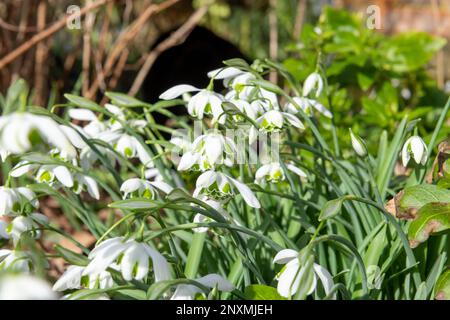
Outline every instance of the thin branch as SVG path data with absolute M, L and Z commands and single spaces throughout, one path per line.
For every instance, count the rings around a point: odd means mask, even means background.
M 269 55 L 272 60 L 277 60 L 278 56 L 278 24 L 276 8 L 277 8 L 277 0 L 270 0 L 269 2 L 270 6 L 269 11 Z M 273 83 L 277 83 L 278 75 L 276 71 L 272 71 L 269 76 L 269 80 Z
M 131 88 L 128 93 L 130 95 L 134 95 L 138 92 L 142 85 L 148 73 L 159 55 L 163 52 L 174 46 L 181 44 L 186 38 L 201 19 L 205 15 L 208 10 L 208 5 L 200 8 L 195 12 L 191 16 L 182 26 L 173 33 L 166 39 L 156 46 L 156 48 L 149 53 L 143 65 L 135 79 Z
M 45 42 L 40 42 L 37 46 L 36 50 L 35 79 L 35 92 L 34 103 L 37 105 L 42 105 L 44 102 L 45 81 L 47 72 L 46 71 L 46 66 L 45 61 L 47 53 L 47 50 Z M 41 0 L 38 5 L 37 14 L 37 30 L 41 31 L 45 28 L 46 20 L 47 2 Z
M 64 28 L 67 24 L 67 22 L 71 21 L 85 15 L 87 13 L 111 1 L 116 1 L 114 0 L 98 0 L 90 6 L 82 8 L 80 11 L 69 16 L 65 16 L 48 28 L 37 34 L 21 45 L 16 49 L 5 56 L 0 60 L 0 70 L 1 70 L 33 47 L 40 42 L 50 37 L 55 33 Z
M 307 0 L 299 0 L 298 3 L 296 16 L 295 20 L 293 36 L 294 40 L 298 40 L 301 34 L 302 28 L 303 28 L 304 20 L 307 4 Z
M 145 11 L 141 14 L 135 22 L 126 29 L 118 39 L 113 46 L 111 51 L 105 63 L 103 76 L 108 77 L 112 72 L 115 64 L 123 52 L 127 47 L 129 43 L 141 30 L 143 26 L 148 20 L 152 16 L 170 7 L 181 0 L 168 0 L 162 3 L 149 5 Z M 91 87 L 86 96 L 88 98 L 93 98 L 97 92 L 100 84 L 100 78 L 98 75 L 93 82 Z
M 95 19 L 95 15 L 91 12 L 86 15 L 85 23 L 85 27 L 83 31 L 83 45 L 82 68 L 82 92 L 84 96 L 89 90 L 89 80 L 90 68 L 91 46 L 91 34 L 94 24 Z M 86 5 L 88 6 L 92 5 L 92 0 L 86 0 Z

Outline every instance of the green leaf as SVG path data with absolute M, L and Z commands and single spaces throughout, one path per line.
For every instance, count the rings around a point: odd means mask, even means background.
M 407 33 L 403 33 L 383 41 L 378 51 L 380 55 L 379 59 L 377 60 L 381 67 L 397 72 L 408 72 L 413 71 L 425 66 L 440 49 L 445 46 L 446 40 L 442 38 L 433 36 L 423 32 L 411 32 Z
M 425 205 L 432 202 L 450 202 L 450 190 L 438 187 L 437 185 L 424 184 L 404 188 L 405 189 L 395 196 L 395 213 L 397 217 L 414 218 L 418 210 Z
M 264 80 L 257 79 L 252 81 L 253 84 L 271 92 L 275 93 L 279 95 L 283 95 L 285 94 L 281 88 L 274 84 L 268 81 Z
M 89 262 L 88 258 L 87 257 L 67 249 L 57 244 L 56 244 L 54 248 L 61 257 L 66 261 L 73 265 L 84 266 L 86 266 Z
M 341 198 L 334 199 L 327 202 L 326 202 L 321 211 L 318 220 L 321 221 L 332 218 L 340 213 L 342 206 L 343 202 L 347 199 L 345 197 L 341 197 Z
M 112 103 L 125 107 L 141 107 L 145 105 L 146 105 L 146 103 L 137 99 L 133 97 L 122 93 L 116 92 L 106 92 L 105 94 L 107 97 L 111 99 Z
M 408 230 L 408 235 L 410 246 L 413 248 L 417 247 L 419 244 L 425 242 L 432 234 L 450 229 L 450 203 L 432 202 L 424 206 L 418 211 L 417 216 L 411 223 Z
M 245 298 L 249 300 L 285 300 L 287 299 L 278 294 L 276 288 L 264 285 L 250 285 L 245 288 L 244 293 Z
M 70 94 L 64 94 L 64 97 L 70 101 L 72 103 L 77 106 L 88 109 L 92 110 L 97 111 L 102 108 L 98 105 L 98 104 L 90 100 L 83 97 Z
M 369 89 L 372 84 L 373 84 L 375 80 L 374 77 L 372 77 L 363 73 L 358 73 L 357 76 L 358 83 L 361 89 L 365 91 Z
M 437 281 L 437 283 L 435 289 L 435 299 L 440 300 L 450 300 L 450 268 L 443 272 Z
M 164 203 L 160 201 L 156 200 L 152 200 L 147 198 L 134 198 L 125 200 L 117 201 L 116 201 L 108 205 L 110 206 L 108 207 L 124 210 L 148 210 L 158 208 L 164 205 Z
M 249 65 L 245 60 L 238 58 L 235 58 L 231 59 L 223 61 L 224 64 L 230 67 L 233 67 L 245 70 L 250 70 L 250 66 Z
M 141 290 L 137 289 L 120 289 L 122 290 L 118 290 L 113 293 L 114 299 L 121 300 L 146 300 L 147 296 L 146 291 Z

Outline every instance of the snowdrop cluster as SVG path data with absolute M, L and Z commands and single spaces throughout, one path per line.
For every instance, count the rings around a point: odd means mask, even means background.
M 301 89 L 283 94 L 267 85 L 263 77 L 264 71 L 253 65 L 248 67 L 225 67 L 209 72 L 210 82 L 207 88 L 197 88 L 188 84 L 176 85 L 159 95 L 166 105 L 183 103 L 191 120 L 202 122 L 200 133 L 192 128 L 186 134 L 175 130 L 169 142 L 151 126 L 148 104 L 138 104 L 144 111 L 136 112 L 127 105 L 129 97 L 121 96 L 101 109 L 80 100 L 67 110 L 64 117 L 48 114 L 21 111 L 0 116 L 0 152 L 2 161 L 11 165 L 0 191 L 0 298 L 84 299 L 86 291 L 95 293 L 89 298 L 110 299 L 123 288 L 145 289 L 144 295 L 151 298 L 154 286 L 168 286 L 157 298 L 174 300 L 185 299 L 210 298 L 236 294 L 242 283 L 226 275 L 243 272 L 246 286 L 253 275 L 240 271 L 265 258 L 273 271 L 272 280 L 280 297 L 291 298 L 314 296 L 320 298 L 336 298 L 335 278 L 326 268 L 320 265 L 314 250 L 296 249 L 294 244 L 279 236 L 272 220 L 277 213 L 274 204 L 289 213 L 286 223 L 295 233 L 295 209 L 285 204 L 301 194 L 292 184 L 301 187 L 310 180 L 311 170 L 294 149 L 282 144 L 282 150 L 274 157 L 262 155 L 254 162 L 239 162 L 242 153 L 259 155 L 268 149 L 273 135 L 302 137 L 311 133 L 309 128 L 315 120 L 329 121 L 334 115 L 325 107 L 326 83 L 317 71 L 306 77 Z M 217 262 L 218 270 L 199 271 L 189 274 L 186 265 L 194 260 L 182 248 L 208 237 L 212 240 L 196 246 L 210 249 L 219 241 L 239 253 L 239 259 L 246 253 L 252 256 L 257 242 L 271 245 L 272 254 L 250 259 L 244 264 L 240 259 L 233 265 Z M 405 143 L 401 153 L 402 165 L 407 166 L 413 159 L 416 164 L 424 165 L 428 158 L 427 146 L 419 136 L 411 136 Z M 45 214 L 51 206 L 49 199 L 57 199 L 59 206 L 52 214 L 66 221 L 76 221 L 81 230 L 89 232 L 93 239 L 86 247 Z M 55 279 L 48 279 L 53 285 L 33 275 L 38 268 L 48 270 L 55 255 L 64 259 L 64 270 L 59 270 Z M 77 252 L 57 246 L 49 251 L 45 236 L 47 232 L 67 239 L 75 245 Z M 351 146 L 361 162 L 368 157 L 369 151 L 364 141 L 350 130 Z M 299 201 L 310 220 L 317 219 L 318 213 L 302 206 L 318 200 L 303 192 Z M 226 92 L 214 92 L 215 81 L 222 81 Z M 267 231 L 274 237 L 261 242 L 257 237 Z M 258 230 L 251 230 L 246 221 L 262 223 Z M 197 258 L 215 261 L 215 251 Z M 243 124 L 249 130 L 229 135 Z M 276 203 L 261 190 L 278 197 Z M 190 121 L 184 123 L 184 128 L 192 126 Z M 45 252 L 37 258 L 36 250 Z M 319 170 L 327 164 L 317 163 Z M 279 249 L 292 245 L 294 249 Z M 101 295 L 94 292 L 101 288 Z

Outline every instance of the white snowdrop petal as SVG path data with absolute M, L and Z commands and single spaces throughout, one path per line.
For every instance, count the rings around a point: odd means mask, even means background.
M 173 189 L 173 187 L 166 183 L 162 181 L 154 181 L 149 183 L 151 184 L 151 185 L 167 194 L 169 194 Z
M 291 261 L 287 264 L 285 269 L 279 277 L 278 281 L 277 290 L 280 295 L 286 298 L 295 294 L 299 287 L 301 278 L 300 271 L 300 265 L 297 259 Z
M 68 113 L 69 117 L 76 120 L 85 121 L 96 121 L 97 119 L 97 117 L 94 112 L 88 109 L 74 108 L 70 109 L 69 109 Z
M 192 300 L 194 299 L 196 294 L 202 292 L 201 289 L 196 286 L 192 285 L 183 284 L 179 285 L 178 285 L 174 293 L 171 298 L 171 300 Z
M 147 245 L 145 245 L 145 249 L 150 257 L 151 257 L 153 264 L 153 271 L 155 275 L 155 282 L 166 280 L 168 280 L 171 278 L 169 265 L 166 259 L 159 252 Z
M 298 257 L 298 252 L 294 250 L 290 249 L 285 249 L 280 251 L 279 251 L 275 257 L 274 258 L 273 262 L 279 264 L 285 264 Z
M 185 93 L 197 91 L 201 90 L 191 85 L 181 84 L 182 85 L 177 85 L 167 90 L 159 96 L 160 99 L 165 100 L 170 100 L 175 99 L 175 98 L 180 96 Z
M 132 193 L 138 190 L 141 186 L 141 180 L 138 178 L 132 178 L 123 182 L 120 188 L 120 191 L 127 194 Z
M 213 288 L 217 286 L 218 290 L 228 292 L 234 290 L 234 285 L 232 284 L 226 279 L 218 274 L 209 274 L 205 276 L 197 279 L 196 280 L 196 281 L 208 287 Z
M 307 175 L 304 171 L 297 167 L 291 164 L 286 164 L 287 169 L 288 169 L 300 177 L 302 177 L 306 178 L 307 176 Z
M 81 280 L 82 274 L 84 270 L 84 267 L 78 266 L 69 266 L 67 270 L 63 273 L 53 286 L 53 290 L 56 291 L 64 291 L 70 289 L 77 289 L 81 287 Z
M 224 68 L 219 68 L 211 71 L 207 74 L 209 78 L 213 78 L 213 77 L 217 80 L 219 80 L 234 77 L 238 75 L 243 73 L 243 71 L 237 68 L 231 67 L 226 67 Z
M 323 286 L 326 295 L 328 295 L 331 291 L 334 285 L 334 283 L 332 275 L 326 269 L 321 266 L 317 264 L 313 264 L 314 271 L 319 278 Z M 333 294 L 333 299 L 335 299 L 337 295 Z
M 83 139 L 81 137 L 79 132 L 75 129 L 71 127 L 64 125 L 60 125 L 60 129 L 62 130 L 69 140 L 76 148 L 81 149 L 85 148 L 87 145 Z
M 235 179 L 230 178 L 230 179 L 233 183 L 233 185 L 237 188 L 239 192 L 242 196 L 246 203 L 250 206 L 254 208 L 260 208 L 260 204 L 258 200 L 248 186 Z
M 65 186 L 69 188 L 73 187 L 74 183 L 72 175 L 66 166 L 58 166 L 53 169 L 53 172 L 58 180 L 59 181 Z

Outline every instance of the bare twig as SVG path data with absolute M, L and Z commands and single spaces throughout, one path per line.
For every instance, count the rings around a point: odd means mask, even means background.
M 135 95 L 139 90 L 144 82 L 145 78 L 159 55 L 166 50 L 172 47 L 182 43 L 190 33 L 196 25 L 206 13 L 208 9 L 208 5 L 200 8 L 195 12 L 191 16 L 182 26 L 173 33 L 166 39 L 156 46 L 156 48 L 149 53 L 143 65 L 135 79 L 131 88 L 128 93 L 131 95 Z
M 299 0 L 298 3 L 296 16 L 295 20 L 293 36 L 294 40 L 298 40 L 301 34 L 302 28 L 304 23 L 305 11 L 306 13 L 307 0 Z
M 145 11 L 140 15 L 136 21 L 125 30 L 115 43 L 105 63 L 103 77 L 108 77 L 112 72 L 114 66 L 118 59 L 126 48 L 129 43 L 139 32 L 150 17 L 157 13 L 166 9 L 180 1 L 181 0 L 168 0 L 164 2 L 159 4 L 153 4 L 149 5 Z M 92 84 L 86 96 L 89 98 L 93 98 L 97 92 L 100 84 L 100 76 L 98 75 Z
M 269 55 L 272 60 L 277 60 L 278 56 L 278 25 L 276 7 L 277 9 L 277 0 L 270 0 L 269 2 L 270 6 L 269 11 Z M 278 77 L 276 71 L 272 71 L 269 76 L 269 80 L 273 83 L 277 83 Z
M 35 35 L 27 41 L 11 52 L 9 53 L 0 60 L 0 70 L 9 64 L 39 43 L 40 42 L 50 37 L 55 33 L 65 27 L 68 21 L 71 21 L 79 17 L 83 16 L 87 13 L 105 4 L 106 3 L 115 0 L 99 0 L 95 2 L 90 6 L 82 8 L 80 11 L 69 16 L 65 16 L 51 26 Z
M 82 69 L 82 92 L 85 96 L 89 89 L 89 80 L 90 68 L 91 46 L 91 34 L 95 19 L 95 16 L 90 11 L 86 16 L 85 23 L 85 27 L 83 31 L 83 46 Z M 86 0 L 86 6 L 92 5 L 92 0 Z
M 37 46 L 36 50 L 35 77 L 35 90 L 34 103 L 37 105 L 43 105 L 45 99 L 44 94 L 45 91 L 46 67 L 45 61 L 47 53 L 47 50 L 45 42 L 40 42 Z M 46 20 L 47 2 L 40 0 L 37 11 L 37 30 L 41 31 L 45 28 Z

